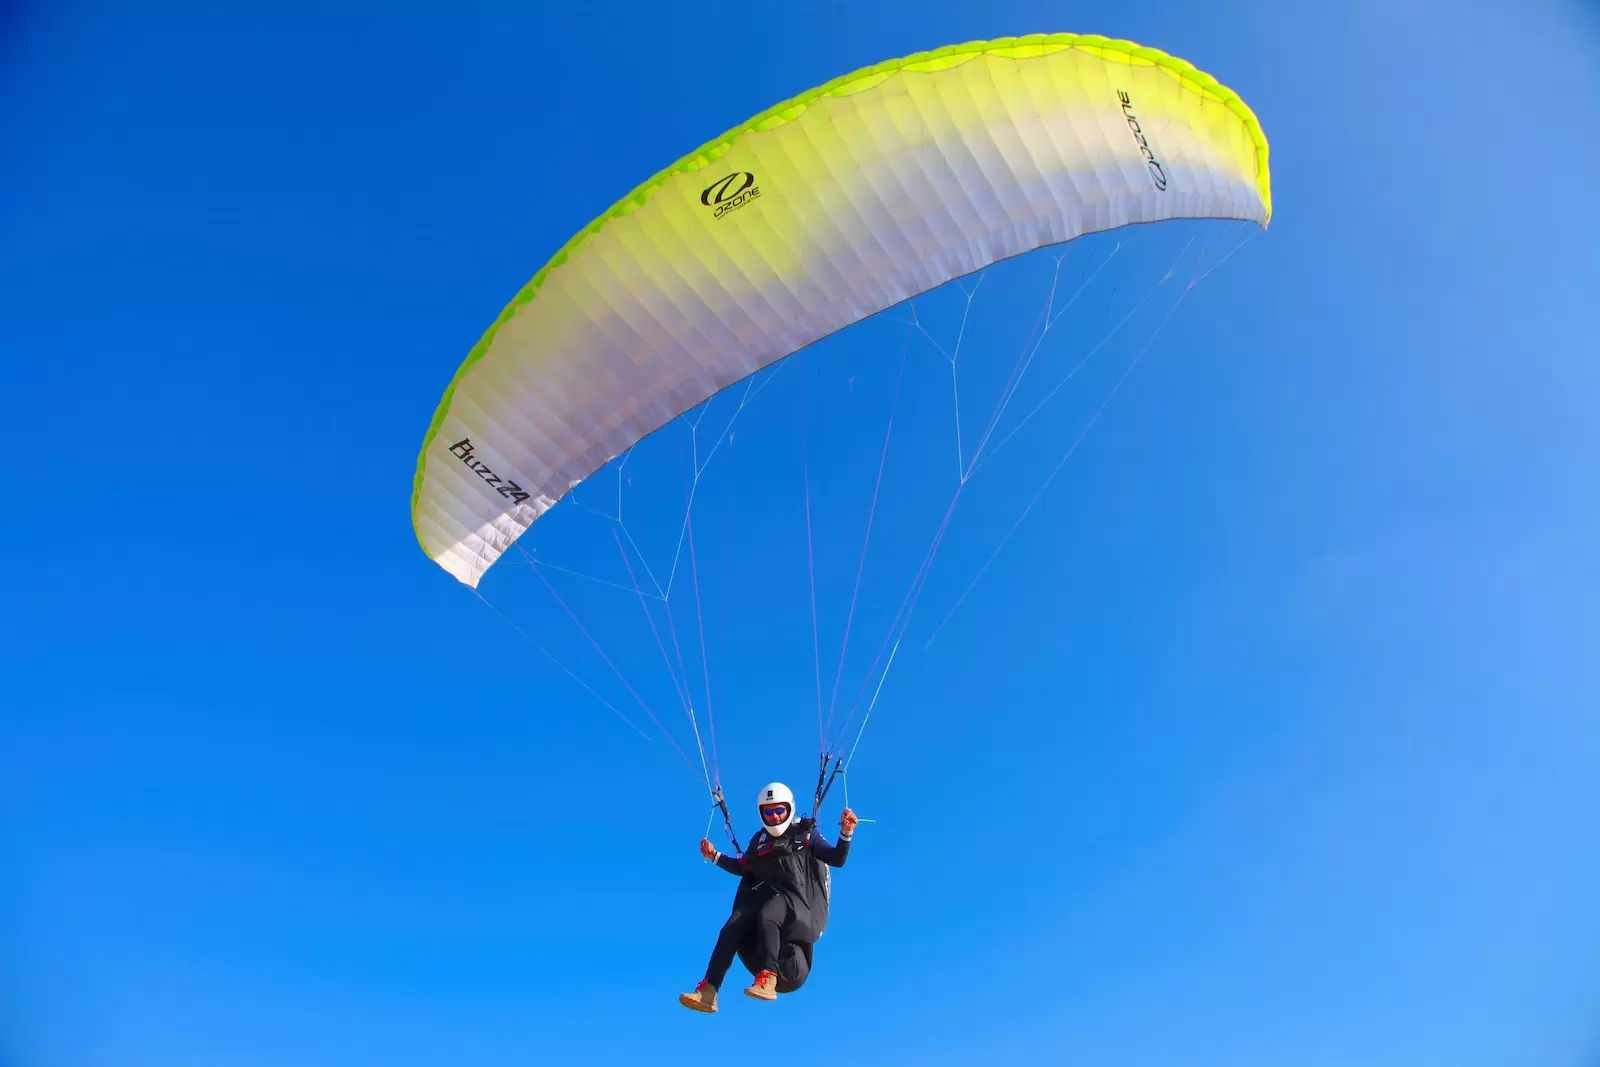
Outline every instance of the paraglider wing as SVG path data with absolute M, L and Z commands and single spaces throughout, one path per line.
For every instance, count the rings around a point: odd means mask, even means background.
M 728 385 L 838 329 L 997 260 L 1108 228 L 1185 216 L 1269 221 L 1271 208 L 1266 139 L 1255 117 L 1237 95 L 1184 61 L 1129 42 L 1063 33 L 965 44 L 878 64 L 777 105 L 653 176 L 572 238 L 513 299 L 469 353 L 438 405 L 419 455 L 411 506 L 416 534 L 427 555 L 470 587 L 537 518 L 578 482 L 646 435 Z

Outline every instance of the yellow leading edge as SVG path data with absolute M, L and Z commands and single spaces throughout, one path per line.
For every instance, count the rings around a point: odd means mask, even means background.
M 654 175 L 573 236 L 508 304 L 463 361 L 435 411 L 419 456 L 412 497 L 413 528 L 426 554 L 470 587 L 541 514 L 584 478 L 647 434 L 718 391 L 809 343 L 922 292 L 1011 256 L 1119 226 L 1178 218 L 1229 218 L 1267 224 L 1272 214 L 1267 141 L 1254 114 L 1236 94 L 1185 61 L 1134 43 L 1089 35 L 1055 34 L 966 43 L 877 64 L 776 105 Z

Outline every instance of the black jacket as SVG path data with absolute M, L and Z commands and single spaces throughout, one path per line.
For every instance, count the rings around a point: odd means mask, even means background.
M 816 833 L 814 821 L 801 819 L 797 821 L 783 837 L 772 837 L 763 828 L 752 837 L 742 857 L 720 856 L 716 862 L 723 870 L 742 878 L 734 900 L 734 907 L 757 904 L 772 892 L 779 892 L 788 897 L 792 918 L 783 931 L 783 940 L 807 943 L 815 942 L 826 929 L 831 888 L 828 866 L 843 867 L 851 844 L 846 838 L 832 845 Z

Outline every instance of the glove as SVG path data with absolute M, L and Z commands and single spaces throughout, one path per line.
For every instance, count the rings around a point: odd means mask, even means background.
M 846 808 L 841 812 L 840 823 L 841 838 L 849 839 L 858 825 L 858 818 L 852 809 Z
M 718 855 L 717 851 L 708 839 L 702 838 L 699 843 L 699 850 L 702 857 L 708 861 L 714 862 Z

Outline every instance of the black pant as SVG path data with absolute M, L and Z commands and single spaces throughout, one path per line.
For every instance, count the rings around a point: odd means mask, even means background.
M 790 906 L 787 898 L 782 892 L 772 892 L 765 900 L 735 907 L 721 930 L 707 966 L 705 979 L 713 986 L 719 988 L 741 945 L 753 937 L 759 949 L 757 956 L 758 969 L 777 971 L 783 925 L 790 919 Z

